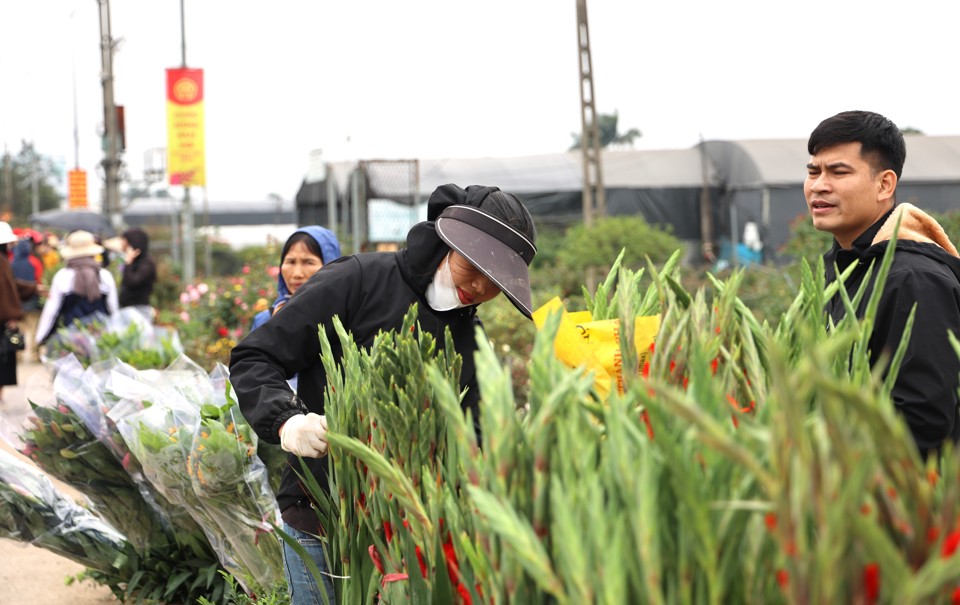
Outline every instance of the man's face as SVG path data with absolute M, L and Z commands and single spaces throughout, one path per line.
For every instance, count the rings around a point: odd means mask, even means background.
M 854 142 L 833 146 L 822 150 L 811 158 L 804 186 L 804 192 L 808 208 L 815 228 L 832 234 L 844 249 L 849 249 L 855 239 L 891 208 L 896 184 L 896 174 L 891 170 L 875 171 L 871 164 L 860 155 L 861 143 Z

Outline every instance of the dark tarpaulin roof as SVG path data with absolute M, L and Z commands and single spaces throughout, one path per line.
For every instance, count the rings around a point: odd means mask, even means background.
M 731 189 L 757 188 L 768 186 L 802 185 L 806 175 L 806 166 L 810 158 L 806 147 L 807 139 L 769 139 L 763 140 L 708 141 L 703 143 L 711 161 L 716 168 L 717 177 Z M 960 136 L 941 136 L 905 135 L 907 153 L 901 183 L 922 182 L 951 182 L 960 183 Z
M 684 238 L 699 239 L 699 197 L 704 177 L 704 161 L 699 148 L 672 150 L 603 150 L 602 155 L 608 214 L 612 215 L 641 213 L 651 223 L 673 226 L 675 234 Z M 444 159 L 420 159 L 420 202 L 424 201 L 436 187 L 450 182 L 465 186 L 474 184 L 493 185 L 519 196 L 539 223 L 568 225 L 579 221 L 582 216 L 582 176 L 581 153 L 571 152 L 500 158 Z M 367 166 L 367 199 L 382 198 L 410 204 L 415 196 L 395 195 L 393 173 L 378 173 L 375 163 Z M 351 172 L 357 167 L 357 162 L 331 163 L 331 171 L 343 195 Z M 710 183 L 717 179 L 714 170 L 708 163 L 705 176 Z M 300 191 L 308 191 L 307 187 L 326 186 L 323 181 L 305 182 Z
M 561 153 L 499 158 L 446 159 L 419 159 L 421 199 L 426 199 L 435 188 L 448 183 L 464 186 L 475 184 L 495 185 L 503 190 L 523 196 L 527 193 L 580 191 L 582 187 L 581 155 L 578 151 Z M 602 154 L 604 183 L 606 188 L 648 188 L 699 187 L 704 179 L 701 152 L 695 147 L 675 150 L 604 150 Z M 330 165 L 336 182 L 342 194 L 346 192 L 349 174 L 357 167 L 358 162 L 337 162 Z M 381 188 L 380 176 L 374 172 L 368 175 L 368 198 L 383 197 L 391 199 L 392 191 L 384 176 Z M 715 170 L 708 166 L 707 180 L 715 181 Z M 303 188 L 310 182 L 305 180 Z
M 788 222 L 805 212 L 802 189 L 809 157 L 805 139 L 721 140 L 706 141 L 687 149 L 653 150 L 603 150 L 602 156 L 608 215 L 641 214 L 652 224 L 671 225 L 676 236 L 693 240 L 701 239 L 699 201 L 705 183 L 709 188 L 716 239 L 727 238 L 739 231 L 740 225 L 729 225 L 730 220 L 766 220 L 770 245 L 779 245 L 788 235 Z M 458 159 L 420 159 L 420 200 L 425 200 L 433 189 L 445 183 L 495 185 L 520 196 L 540 224 L 570 225 L 581 220 L 582 165 L 579 151 L 518 157 Z M 933 211 L 960 209 L 960 136 L 906 135 L 907 157 L 897 197 Z M 348 177 L 358 162 L 341 162 L 328 164 L 341 196 L 347 192 Z M 378 174 L 368 175 L 368 198 L 378 194 Z M 415 198 L 406 196 L 402 203 Z

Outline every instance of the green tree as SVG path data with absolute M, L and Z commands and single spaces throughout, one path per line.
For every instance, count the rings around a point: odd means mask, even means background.
M 651 225 L 640 215 L 619 215 L 612 217 L 598 218 L 589 229 L 581 223 L 568 228 L 560 238 L 555 234 L 541 238 L 538 233 L 538 246 L 543 252 L 543 258 L 538 251 L 531 273 L 531 279 L 535 288 L 546 292 L 563 297 L 579 295 L 587 268 L 597 268 L 604 274 L 622 249 L 626 249 L 623 265 L 634 270 L 645 267 L 647 256 L 656 264 L 662 264 L 676 250 L 683 247 L 683 242 L 673 235 L 671 228 Z
M 33 144 L 22 140 L 20 151 L 16 154 L 4 153 L 0 162 L 0 213 L 6 221 L 13 223 L 26 223 L 29 216 L 33 211 L 33 201 L 35 192 L 39 211 L 58 208 L 63 197 L 56 186 L 63 183 L 63 173 L 54 160 L 37 152 Z M 34 191 L 34 174 L 36 179 L 36 188 Z
M 612 144 L 624 144 L 632 146 L 634 139 L 643 136 L 639 129 L 632 128 L 625 133 L 618 132 L 618 112 L 611 114 L 598 114 L 597 121 L 601 147 L 604 148 Z M 581 133 L 570 133 L 574 140 L 570 150 L 580 149 L 581 145 Z
M 558 261 L 571 270 L 580 272 L 589 267 L 607 267 L 625 247 L 624 266 L 635 269 L 646 267 L 646 257 L 658 264 L 665 262 L 675 250 L 682 247 L 682 242 L 671 233 L 672 229 L 652 225 L 639 215 L 606 216 L 597 220 L 589 228 L 580 223 L 566 230 L 562 246 L 558 253 Z

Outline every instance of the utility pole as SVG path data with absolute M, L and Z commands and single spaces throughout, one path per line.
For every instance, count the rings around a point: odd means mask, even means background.
M 76 66 L 75 53 L 71 53 L 71 73 L 73 104 L 73 128 L 74 150 L 74 169 L 79 170 L 79 145 L 78 122 L 77 96 L 76 83 Z M 75 31 L 73 20 L 75 15 L 75 11 L 71 11 L 71 32 Z
M 586 0 L 577 0 L 577 17 L 579 56 L 581 112 L 582 131 L 580 143 L 583 162 L 583 189 L 582 196 L 584 223 L 586 227 L 591 227 L 594 217 L 603 217 L 606 211 L 605 196 L 602 173 L 599 132 L 595 103 Z
M 100 11 L 100 22 L 102 65 L 101 80 L 103 89 L 104 111 L 104 149 L 105 155 L 102 161 L 105 182 L 104 199 L 104 211 L 108 214 L 112 227 L 116 230 L 122 229 L 122 216 L 120 212 L 119 177 L 121 162 L 119 156 L 119 121 L 114 96 L 112 63 L 114 50 L 114 42 L 111 34 L 109 0 L 97 0 Z
M 184 194 L 182 210 L 182 241 L 183 251 L 182 255 L 183 279 L 184 284 L 190 284 L 194 281 L 196 269 L 196 263 L 194 229 L 194 216 L 190 194 L 190 186 L 188 182 L 184 187 Z M 180 0 L 181 26 L 181 68 L 187 68 L 186 53 L 186 46 L 185 23 L 184 0 Z

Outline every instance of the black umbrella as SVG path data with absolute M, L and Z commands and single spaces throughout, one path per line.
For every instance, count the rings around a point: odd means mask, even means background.
M 84 230 L 102 236 L 110 236 L 115 233 L 108 217 L 96 212 L 85 210 L 49 210 L 29 215 L 29 220 L 32 225 L 54 228 L 69 232 L 79 230 Z

